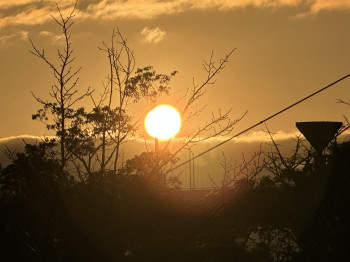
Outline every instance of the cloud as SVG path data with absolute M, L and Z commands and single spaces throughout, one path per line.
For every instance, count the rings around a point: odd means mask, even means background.
M 28 135 L 21 135 L 17 136 L 12 136 L 8 137 L 0 138 L 0 144 L 6 143 L 16 140 L 22 139 L 26 140 L 24 139 L 36 140 L 41 141 L 42 139 L 42 138 L 38 136 Z
M 52 32 L 46 31 L 45 30 L 40 32 L 39 33 L 40 36 L 45 36 L 46 38 L 46 36 L 50 37 L 54 35 Z
M 257 131 L 241 136 L 238 137 L 233 139 L 234 142 L 241 143 L 265 142 L 269 142 L 272 140 L 271 139 L 268 133 L 264 131 Z M 289 132 L 280 131 L 273 133 L 273 139 L 277 141 L 281 141 L 286 140 L 293 139 L 300 135 L 300 132 Z
M 224 10 L 236 8 L 242 8 L 250 6 L 261 7 L 265 8 L 272 7 L 273 7 L 296 6 L 301 4 L 302 3 L 306 1 L 304 0 L 239 0 L 235 1 L 227 0 L 205 0 L 199 1 L 191 0 L 187 0 L 187 1 L 190 5 L 192 9 L 211 9 L 216 8 L 214 9 Z
M 39 0 L 0 0 L 0 10 L 3 9 L 7 9 L 14 8 L 22 6 L 35 5 L 39 5 L 43 3 L 43 2 L 47 4 L 48 3 L 52 5 L 56 2 L 52 0 L 47 1 Z M 63 8 L 69 6 L 70 6 L 75 3 L 76 0 L 61 0 L 57 3 Z
M 85 11 L 87 15 L 93 17 L 93 18 L 104 19 L 127 18 L 128 19 L 134 18 L 149 19 L 157 17 L 160 15 L 167 15 L 182 12 L 186 10 L 189 6 L 188 1 L 180 0 L 171 1 L 167 0 L 163 1 L 151 0 L 135 0 L 123 1 L 119 0 L 113 1 L 106 0 L 102 0 L 99 2 L 94 4 L 90 4 Z
M 6 0 L 0 0 L 0 9 L 5 9 L 19 6 L 24 5 L 26 5 L 40 2 L 40 0 L 10 0 L 12 1 Z
M 65 38 L 63 34 L 56 34 L 52 32 L 48 31 L 44 31 L 46 30 L 39 32 L 39 36 L 47 38 L 49 38 L 52 44 L 54 44 L 58 42 L 62 42 L 66 39 Z
M 163 40 L 166 34 L 166 32 L 161 30 L 158 27 L 152 28 L 145 27 L 141 32 L 141 36 L 142 34 L 144 36 L 144 40 L 149 43 L 157 43 Z
M 118 0 L 114 1 L 106 0 L 100 0 L 99 2 L 88 5 L 85 11 L 85 15 L 98 19 L 132 18 L 151 19 L 163 15 L 168 15 L 180 13 L 191 10 L 201 10 L 216 9 L 220 11 L 231 10 L 231 9 L 248 7 L 267 8 L 293 7 L 304 6 L 308 7 L 310 12 L 316 13 L 322 10 L 335 10 L 350 9 L 350 4 L 349 0 L 275 0 L 200 0 L 165 0 L 161 1 L 157 0 L 132 0 L 126 1 Z
M 350 9 L 350 0 L 251 0 L 173 0 L 112 0 L 80 0 L 78 3 L 75 19 L 79 20 L 92 19 L 106 20 L 123 19 L 152 19 L 160 16 L 177 14 L 192 10 L 213 10 L 224 11 L 239 8 L 251 7 L 264 8 L 296 7 L 302 6 L 308 9 L 307 14 L 315 14 L 323 10 L 339 10 Z M 31 0 L 0 0 L 0 29 L 12 25 L 36 25 L 45 23 L 52 20 L 51 15 L 57 17 L 57 13 L 56 6 L 53 1 Z M 64 14 L 69 13 L 76 0 L 62 0 L 58 2 L 61 10 Z
M 312 5 L 311 6 L 311 11 L 312 13 L 316 13 L 322 10 L 335 10 L 350 9 L 350 1 L 348 0 L 314 0 Z
M 7 16 L 3 15 L 3 16 L 0 20 L 0 29 L 8 26 L 15 25 L 35 25 L 42 24 L 46 22 L 52 18 L 47 14 L 53 13 L 51 9 L 47 7 L 43 7 L 38 9 L 34 7 L 31 7 L 26 9 L 22 10 L 17 13 L 13 14 L 8 14 Z
M 256 131 L 246 134 L 242 135 L 232 139 L 232 142 L 237 143 L 260 143 L 271 142 L 271 139 L 269 135 L 266 131 Z M 301 134 L 299 131 L 292 132 L 278 131 L 277 132 L 273 132 L 273 139 L 276 141 L 286 141 L 291 139 L 295 139 L 299 136 L 300 136 L 305 139 Z M 227 140 L 231 138 L 228 136 L 223 136 L 221 137 L 217 137 L 207 140 L 207 142 L 212 143 L 219 143 Z M 345 139 L 350 137 L 350 130 L 346 130 L 346 131 L 342 133 L 339 137 L 339 141 L 337 142 L 340 142 Z
M 28 39 L 28 32 L 26 31 L 18 31 L 18 32 L 10 34 L 0 36 L 0 45 L 5 45 L 11 43 L 16 40 L 24 41 Z
M 258 142 L 260 143 L 267 142 L 271 141 L 270 137 L 268 133 L 264 131 L 256 131 L 233 138 L 231 142 L 240 143 L 254 143 Z M 299 135 L 300 135 L 300 132 L 291 132 L 277 131 L 279 132 L 274 132 L 273 135 L 274 140 L 278 141 L 287 140 L 295 138 Z M 212 143 L 219 143 L 230 139 L 230 136 L 222 136 L 213 138 L 207 140 L 207 142 Z M 234 135 L 233 133 L 232 136 Z
M 241 135 L 232 139 L 230 139 L 234 134 L 231 136 L 220 136 L 207 139 L 202 143 L 213 144 L 218 144 L 227 140 L 229 140 L 235 143 L 260 143 L 271 142 L 271 139 L 269 135 L 266 131 L 253 131 L 255 132 L 250 132 L 246 134 Z M 296 138 L 302 134 L 298 131 L 294 132 L 276 131 L 278 132 L 273 132 L 273 139 L 276 141 L 284 141 Z M 142 143 L 153 144 L 154 140 L 153 139 L 143 140 L 145 139 L 140 139 L 136 140 Z M 173 138 L 173 141 L 179 142 L 183 142 L 188 138 L 182 137 L 176 136 L 178 137 Z M 343 135 L 350 135 L 350 130 Z
M 52 20 L 52 16 L 58 17 L 58 12 L 56 6 L 53 1 L 22 0 L 4 2 L 8 0 L 0 0 L 0 29 L 4 28 L 8 26 L 14 26 L 21 25 L 30 26 L 42 24 Z M 75 2 L 76 1 L 68 0 L 60 1 L 59 4 L 61 10 L 64 15 L 70 13 Z M 78 13 L 76 17 L 79 17 Z

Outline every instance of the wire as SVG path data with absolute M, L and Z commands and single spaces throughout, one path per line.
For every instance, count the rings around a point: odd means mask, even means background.
M 165 172 L 165 174 L 166 174 L 184 165 L 205 154 L 222 145 L 243 134 L 269 120 L 290 109 L 295 106 L 316 95 L 325 90 L 340 82 L 350 76 L 350 74 L 347 74 L 341 78 L 322 88 L 313 93 L 294 103 L 288 106 L 274 114 L 260 121 L 246 129 L 240 132 L 212 147 L 206 150 L 186 161 L 185 161 L 178 165 L 172 168 Z

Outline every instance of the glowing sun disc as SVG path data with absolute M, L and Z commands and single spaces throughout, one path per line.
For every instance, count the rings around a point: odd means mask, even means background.
M 179 130 L 181 125 L 181 121 L 179 113 L 172 107 L 168 105 L 159 105 L 148 113 L 145 119 L 145 126 L 148 133 L 153 137 L 160 139 L 169 139 L 177 134 Z

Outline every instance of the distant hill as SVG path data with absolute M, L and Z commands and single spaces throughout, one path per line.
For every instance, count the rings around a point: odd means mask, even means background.
M 270 150 L 269 142 L 267 142 L 266 138 L 259 135 L 238 139 L 227 143 L 194 160 L 195 168 L 195 177 L 196 187 L 200 188 L 213 186 L 212 178 L 219 186 L 223 178 L 223 169 L 220 163 L 224 160 L 223 152 L 228 161 L 231 159 L 233 164 L 238 164 L 242 162 L 243 156 L 248 160 L 253 153 L 259 151 L 261 146 L 263 150 Z M 40 141 L 40 137 L 26 136 L 20 136 L 0 139 L 0 162 L 3 168 L 12 162 L 5 156 L 6 145 L 11 150 L 17 152 L 23 151 L 25 145 L 24 141 L 27 143 L 34 144 Z M 123 150 L 123 157 L 124 161 L 142 152 L 147 151 L 144 141 L 133 141 L 124 146 Z M 275 139 L 277 140 L 282 154 L 290 154 L 295 144 L 291 135 Z M 182 187 L 186 188 L 189 187 L 189 165 L 185 165 L 174 172 L 176 173 L 182 183 Z M 192 150 L 195 155 L 215 145 L 220 141 L 216 139 L 196 146 Z M 189 159 L 189 152 L 185 149 L 180 156 L 179 164 Z M 152 141 L 148 141 L 148 150 L 154 150 L 154 146 Z M 162 145 L 160 142 L 160 148 Z

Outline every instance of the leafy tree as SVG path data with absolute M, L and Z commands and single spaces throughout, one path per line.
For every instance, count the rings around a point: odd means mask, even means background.
M 174 158 L 172 154 L 168 151 L 163 150 L 155 152 L 144 152 L 139 155 L 134 156 L 132 159 L 127 160 L 124 167 L 121 171 L 123 174 L 130 175 L 138 175 L 144 177 L 148 183 L 153 185 L 162 189 L 167 185 L 178 186 L 180 183 L 176 176 L 172 176 L 168 177 L 168 179 L 164 176 L 162 168 L 165 165 L 169 163 L 174 165 L 178 160 L 178 158 Z
M 52 141 L 57 143 L 59 150 L 55 147 L 52 148 L 52 155 L 58 154 L 62 167 L 73 168 L 82 181 L 94 175 L 112 171 L 116 174 L 123 166 L 120 158 L 121 146 L 125 143 L 136 138 L 139 121 L 130 116 L 130 104 L 147 100 L 155 104 L 162 94 L 168 95 L 170 91 L 169 82 L 176 75 L 177 71 L 172 72 L 168 75 L 157 73 L 152 66 L 137 68 L 133 51 L 129 47 L 126 40 L 118 30 L 112 34 L 109 45 L 104 42 L 100 50 L 106 54 L 109 68 L 108 76 L 99 97 L 95 98 L 89 89 L 78 97 L 76 86 L 79 79 L 77 75 L 80 69 L 76 70 L 71 69 L 74 60 L 69 31 L 73 24 L 74 8 L 65 19 L 57 5 L 60 18 L 55 20 L 61 29 L 65 40 L 65 47 L 62 51 L 58 50 L 59 65 L 56 65 L 47 58 L 44 51 L 39 51 L 32 41 L 33 54 L 42 59 L 53 71 L 57 84 L 52 87 L 51 97 L 54 101 L 46 101 L 34 95 L 37 101 L 42 104 L 43 108 L 33 115 L 33 119 L 38 119 L 44 123 L 48 129 L 56 131 L 56 137 Z M 173 165 L 181 151 L 213 137 L 229 134 L 237 122 L 241 120 L 244 115 L 232 122 L 229 117 L 230 110 L 224 113 L 212 114 L 212 118 L 201 127 L 192 131 L 186 128 L 184 137 L 179 143 L 175 143 L 170 140 L 164 152 L 169 150 L 169 143 L 175 144 L 170 156 L 161 157 L 168 160 L 160 163 L 159 170 L 164 170 L 166 166 Z M 215 61 L 212 54 L 208 62 L 204 64 L 206 78 L 198 85 L 193 80 L 193 86 L 182 99 L 182 117 L 184 126 L 192 118 L 202 113 L 203 107 L 199 109 L 197 102 L 205 93 L 208 86 L 215 83 L 215 78 L 224 68 L 234 50 L 224 57 L 226 58 Z M 82 108 L 75 108 L 77 102 L 90 97 L 94 105 L 92 109 Z
M 37 145 L 26 144 L 24 152 L 15 153 L 8 150 L 7 155 L 13 162 L 1 171 L 0 182 L 0 187 L 3 195 L 23 195 L 24 197 L 28 195 L 32 196 L 34 195 L 42 197 L 52 197 L 62 188 L 70 186 L 73 182 L 73 178 L 68 172 L 64 171 L 60 168 L 60 162 L 50 157 L 49 152 L 54 145 L 54 142 L 40 143 Z
M 71 125 L 76 118 L 79 112 L 74 109 L 76 103 L 92 93 L 89 89 L 81 95 L 77 95 L 78 91 L 76 87 L 79 79 L 78 74 L 80 69 L 73 69 L 73 63 L 75 59 L 72 47 L 71 38 L 69 34 L 69 30 L 73 24 L 72 19 L 76 4 L 69 15 L 65 19 L 56 3 L 60 18 L 57 19 L 53 17 L 53 18 L 62 31 L 65 43 L 65 48 L 57 50 L 58 63 L 54 62 L 47 57 L 44 50 L 40 51 L 31 40 L 32 48 L 31 53 L 39 58 L 47 64 L 52 71 L 56 82 L 51 88 L 51 92 L 49 93 L 52 99 L 51 101 L 46 101 L 38 97 L 32 93 L 35 99 L 41 104 L 43 108 L 38 110 L 37 113 L 32 115 L 33 120 L 38 119 L 43 122 L 48 130 L 55 130 L 57 139 L 52 139 L 51 142 L 56 142 L 59 147 L 57 154 L 59 157 L 62 168 L 66 167 L 68 159 L 71 159 L 73 152 L 66 149 L 71 146 L 72 140 L 75 136 L 75 127 Z M 55 151 L 56 151 L 56 148 L 51 148 Z
M 52 147 L 52 156 L 57 155 L 60 159 L 61 166 L 66 168 L 68 163 L 75 168 L 75 171 L 83 181 L 94 173 L 103 173 L 107 170 L 117 171 L 121 145 L 131 139 L 135 137 L 137 124 L 127 113 L 130 102 L 138 103 L 142 98 L 154 101 L 162 94 L 167 94 L 170 88 L 168 85 L 172 77 L 176 75 L 176 70 L 169 75 L 159 74 L 150 66 L 142 68 L 136 68 L 134 54 L 119 31 L 113 32 L 110 45 L 104 44 L 100 50 L 107 54 L 110 71 L 102 92 L 96 102 L 92 95 L 92 91 L 88 90 L 78 97 L 76 86 L 79 80 L 77 76 L 81 68 L 74 70 L 72 64 L 75 59 L 73 52 L 69 30 L 73 24 L 72 20 L 74 16 L 75 6 L 69 15 L 65 19 L 57 5 L 60 19 L 53 18 L 61 29 L 65 40 L 65 46 L 63 50 L 58 49 L 59 65 L 48 59 L 44 51 L 40 51 L 31 40 L 33 49 L 31 53 L 43 60 L 52 70 L 57 83 L 52 86 L 50 94 L 52 101 L 45 101 L 33 94 L 36 100 L 44 106 L 33 115 L 33 119 L 38 119 L 46 125 L 47 129 L 56 131 L 56 138 L 49 140 L 60 146 L 57 152 L 56 147 Z M 76 103 L 91 96 L 94 106 L 91 110 L 84 108 L 75 109 Z
M 97 103 L 91 95 L 95 107 L 89 112 L 84 112 L 84 121 L 78 124 L 78 133 L 90 135 L 84 137 L 81 145 L 91 144 L 90 151 L 80 155 L 76 153 L 76 156 L 82 164 L 88 174 L 94 172 L 103 173 L 107 170 L 112 170 L 115 174 L 122 164 L 118 165 L 120 154 L 121 145 L 135 138 L 137 133 L 138 121 L 131 118 L 128 112 L 129 103 L 138 103 L 142 99 L 154 101 L 163 94 L 168 94 L 170 89 L 169 85 L 170 79 L 177 74 L 176 70 L 169 75 L 163 74 L 159 74 L 150 66 L 142 68 L 136 68 L 134 54 L 127 44 L 126 40 L 118 30 L 112 34 L 111 41 L 109 45 L 103 42 L 103 47 L 99 49 L 107 55 L 109 68 L 110 70 L 105 83 Z M 74 164 L 79 168 L 79 162 Z

